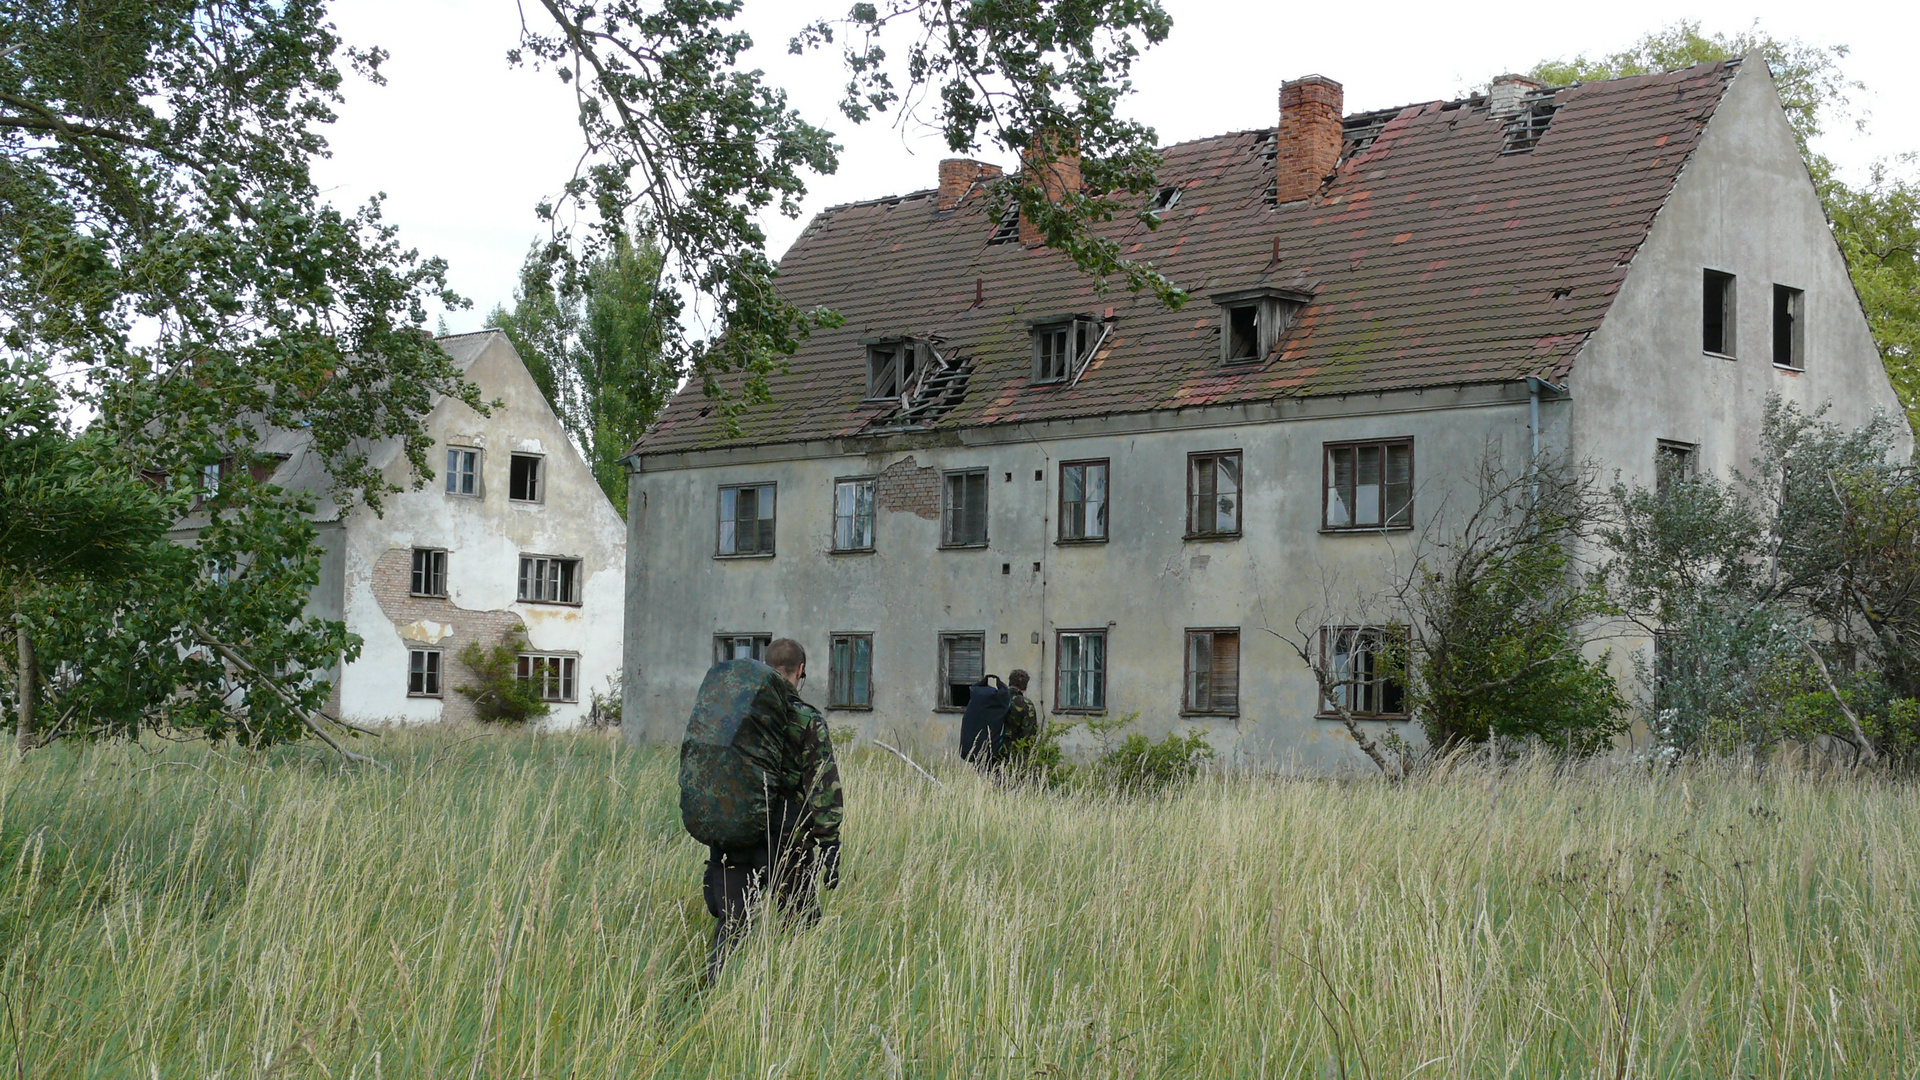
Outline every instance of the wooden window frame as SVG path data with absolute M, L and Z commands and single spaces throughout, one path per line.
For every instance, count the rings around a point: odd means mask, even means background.
M 1097 323 L 1088 315 L 1063 315 L 1035 321 L 1030 328 L 1032 347 L 1032 366 L 1029 381 L 1034 385 L 1058 385 L 1070 382 L 1084 365 L 1098 338 L 1096 333 Z M 1047 347 L 1055 335 L 1064 335 L 1056 373 L 1047 362 Z
M 990 472 L 985 466 L 969 468 L 944 470 L 941 477 L 941 549 L 986 549 L 990 543 Z M 980 482 L 979 539 L 956 540 L 952 521 L 955 508 L 950 505 L 950 487 L 955 479 L 978 477 Z
M 864 342 L 867 365 L 865 402 L 896 401 L 905 393 L 915 374 L 932 357 L 920 355 L 925 346 L 921 341 L 911 338 L 872 339 Z
M 872 653 L 874 633 L 867 631 L 844 631 L 831 633 L 828 654 L 829 663 L 827 709 L 837 711 L 873 711 L 873 676 Z M 851 679 L 858 666 L 853 664 L 852 670 L 844 670 L 839 659 L 842 644 L 847 643 L 850 661 L 854 642 L 864 643 L 866 655 L 866 695 L 864 701 L 854 701 L 850 694 L 842 695 L 843 682 Z M 852 684 L 848 682 L 845 688 L 850 689 Z
M 460 444 L 448 444 L 447 449 L 448 463 L 445 481 L 445 493 L 450 496 L 479 499 L 483 497 L 483 471 L 484 453 L 483 448 Z M 471 470 L 459 468 L 457 458 L 460 454 L 468 457 Z M 470 479 L 472 490 L 459 490 L 460 485 L 456 481 L 461 478 Z
M 516 603 L 523 603 L 566 606 L 578 606 L 582 604 L 584 560 L 578 557 L 572 557 L 523 552 L 519 556 L 516 580 Z M 564 595 L 559 598 L 548 598 L 529 595 L 528 583 L 539 581 L 539 587 L 532 592 L 544 592 L 547 582 L 556 575 L 559 579 L 558 588 Z M 541 563 L 562 568 L 557 575 L 541 572 Z M 565 569 L 567 565 L 572 567 L 570 573 Z
M 1805 372 L 1805 294 L 1804 290 L 1774 282 L 1772 289 L 1772 341 L 1774 366 L 1783 370 L 1798 372 Z M 1783 335 L 1787 356 L 1782 359 Z M 1789 321 L 1783 332 L 1782 317 Z
M 547 489 L 547 471 L 545 467 L 545 455 L 517 452 L 511 452 L 509 458 L 508 496 L 510 502 L 531 505 L 544 504 Z M 514 469 L 520 461 L 529 461 L 533 463 L 533 474 L 531 480 L 533 490 L 530 497 L 515 496 Z
M 1183 660 L 1182 715 L 1235 717 L 1241 714 L 1238 705 L 1243 653 L 1240 648 L 1244 642 L 1240 626 L 1227 627 L 1190 627 L 1185 629 L 1183 641 Z M 1196 702 L 1193 661 L 1193 643 L 1196 636 L 1205 635 L 1209 642 L 1209 679 L 1217 668 L 1215 644 L 1221 635 L 1228 634 L 1234 637 L 1234 687 L 1231 705 L 1221 706 L 1210 682 L 1207 702 L 1203 705 Z
M 1186 531 L 1182 539 L 1189 541 L 1224 541 L 1240 539 L 1245 527 L 1245 500 L 1247 488 L 1244 453 L 1240 448 L 1193 452 L 1187 455 L 1185 467 L 1186 506 L 1185 515 Z M 1216 477 L 1214 519 L 1216 525 L 1219 517 L 1218 504 L 1219 494 L 1217 484 L 1218 458 L 1234 457 L 1238 465 L 1238 485 L 1236 491 L 1239 501 L 1234 511 L 1234 529 L 1201 531 L 1197 527 L 1197 493 L 1194 486 L 1196 462 L 1201 459 L 1215 460 Z
M 1224 367 L 1247 368 L 1265 363 L 1291 328 L 1298 314 L 1311 299 L 1311 295 L 1301 291 L 1263 286 L 1213 294 L 1210 298 L 1220 309 L 1219 339 L 1220 343 L 1219 362 Z M 1252 310 L 1254 345 L 1253 353 L 1241 355 L 1234 352 L 1234 312 Z
M 764 662 L 765 654 L 773 639 L 771 632 L 716 632 L 712 638 L 714 663 L 736 658 L 732 654 L 734 644 L 744 639 L 749 642 L 749 657 Z M 722 655 L 723 645 L 727 655 Z
M 1332 653 L 1331 647 L 1334 635 L 1376 636 L 1382 639 L 1382 644 L 1367 650 L 1365 655 L 1372 656 L 1383 647 L 1385 636 L 1392 635 L 1401 640 L 1403 649 L 1408 636 L 1407 627 L 1388 625 L 1330 625 L 1321 627 L 1319 633 L 1319 659 L 1322 671 L 1330 671 Z M 1410 712 L 1406 708 L 1406 689 L 1403 682 L 1398 684 L 1382 675 L 1371 673 L 1364 677 L 1339 680 L 1342 687 L 1370 686 L 1379 688 L 1373 692 L 1384 701 L 1388 687 L 1395 687 L 1401 706 L 1399 711 L 1373 711 L 1349 708 L 1349 712 L 1356 719 L 1394 721 L 1411 720 Z M 1316 719 L 1339 719 L 1339 712 L 1325 695 L 1321 693 Z
M 1111 458 L 1065 460 L 1059 463 L 1057 500 L 1057 532 L 1056 543 L 1062 545 L 1092 545 L 1109 543 L 1112 530 L 1112 477 Z M 1071 468 L 1086 469 L 1095 465 L 1104 471 L 1104 500 L 1102 504 L 1106 520 L 1102 531 L 1098 536 L 1088 535 L 1071 536 L 1066 533 L 1069 503 L 1066 497 L 1066 471 Z M 1083 498 L 1078 505 L 1087 506 L 1091 500 Z M 1083 471 L 1082 487 L 1083 497 L 1086 489 Z
M 1681 463 L 1680 479 L 1690 479 L 1698 475 L 1700 444 L 1658 438 L 1655 445 L 1654 469 L 1656 494 L 1662 496 L 1667 493 L 1672 473 L 1665 464 L 1669 461 L 1677 461 Z
M 877 476 L 862 476 L 836 477 L 832 489 L 830 552 L 836 554 L 870 554 L 875 550 L 874 541 L 877 528 Z M 855 523 L 859 522 L 857 485 L 866 485 L 869 492 L 867 522 L 867 541 L 866 545 L 841 546 L 839 524 L 843 519 L 840 513 L 840 491 L 843 485 L 856 485 L 855 512 L 848 520 Z
M 778 483 L 769 481 L 756 482 L 720 485 L 717 490 L 716 501 L 715 558 L 735 559 L 771 558 L 777 553 Z M 743 490 L 755 490 L 756 515 L 752 520 L 769 522 L 766 547 L 745 551 L 739 550 L 739 538 L 737 509 L 733 520 L 735 524 L 734 550 L 728 551 L 724 546 L 723 531 L 727 519 L 724 513 L 727 491 L 739 492 Z M 760 517 L 758 512 L 762 491 L 771 492 L 774 511 L 772 516 Z M 739 502 L 736 494 L 736 509 Z
M 530 651 L 516 654 L 515 679 L 524 684 L 534 682 L 536 668 L 541 665 L 558 665 L 558 677 L 542 674 L 534 693 L 539 701 L 551 703 L 572 703 L 578 701 L 578 654 L 563 652 L 538 652 Z M 550 684 L 556 684 L 559 692 L 554 697 L 545 693 Z
M 1417 487 L 1417 460 L 1414 436 L 1398 436 L 1387 438 L 1324 442 L 1321 447 L 1322 478 L 1319 495 L 1322 514 L 1321 529 L 1322 533 L 1376 533 L 1409 531 L 1413 528 Z M 1370 447 L 1381 448 L 1380 523 L 1335 525 L 1330 520 L 1329 494 L 1333 478 L 1332 455 L 1336 450 L 1356 451 Z M 1386 473 L 1390 449 L 1401 445 L 1407 448 L 1407 493 L 1402 522 L 1393 522 L 1395 515 L 1388 512 L 1389 499 Z M 1354 488 L 1358 488 L 1356 455 Z M 1358 509 L 1350 503 L 1350 514 Z
M 1109 629 L 1104 627 L 1062 628 L 1055 631 L 1053 702 L 1049 711 L 1056 714 L 1102 715 L 1107 712 L 1108 675 L 1111 669 Z M 1068 672 L 1064 642 L 1069 637 L 1099 640 L 1100 648 L 1096 704 L 1069 704 L 1066 683 Z
M 980 666 L 983 673 L 987 670 L 987 634 L 983 631 L 941 631 L 937 638 L 937 665 L 936 704 L 933 711 L 947 713 L 964 713 L 965 705 L 953 705 L 949 703 L 950 674 L 949 667 L 949 642 L 964 639 L 978 639 L 980 644 Z
M 417 648 L 409 646 L 409 657 L 407 693 L 408 698 L 444 699 L 444 650 L 435 648 Z M 421 690 L 415 690 L 415 674 L 421 675 Z M 416 670 L 415 657 L 421 657 L 423 662 Z M 431 690 L 426 687 L 427 679 L 431 679 Z
M 448 552 L 444 549 L 416 547 L 412 549 L 412 563 L 410 575 L 410 596 L 417 597 L 444 598 L 449 595 L 447 578 Z M 430 586 L 437 580 L 438 589 L 422 589 L 421 557 L 426 555 L 428 562 L 426 584 Z
M 1737 294 L 1738 278 L 1735 274 L 1710 268 L 1703 268 L 1702 283 L 1702 351 L 1706 355 L 1727 359 L 1737 359 Z M 1714 308 L 1712 291 L 1716 283 L 1721 287 L 1719 302 L 1720 349 L 1711 347 L 1713 343 L 1708 337 L 1708 313 Z

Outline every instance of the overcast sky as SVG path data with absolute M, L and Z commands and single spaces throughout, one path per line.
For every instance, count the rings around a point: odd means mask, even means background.
M 1867 135 L 1835 131 L 1817 146 L 1857 179 L 1873 160 L 1920 149 L 1920 4 L 1791 3 L 1705 4 L 1671 0 L 1618 0 L 1595 4 L 1265 4 L 1164 0 L 1175 22 L 1169 41 L 1147 52 L 1135 70 L 1131 113 L 1155 128 L 1163 144 L 1275 123 L 1280 81 L 1315 72 L 1343 82 L 1348 112 L 1462 95 L 1501 71 L 1525 69 L 1541 59 L 1618 50 L 1648 31 L 1681 19 L 1698 19 L 1706 32 L 1741 30 L 1755 19 L 1774 36 L 1853 47 L 1844 70 L 1869 88 L 1857 99 L 1868 120 Z M 451 287 L 472 301 L 471 309 L 444 313 L 450 330 L 476 330 L 494 304 L 510 302 L 520 261 L 541 229 L 533 208 L 566 180 L 580 151 L 572 96 L 551 73 L 509 68 L 504 58 L 520 31 L 516 0 L 333 0 L 333 17 L 347 42 L 389 51 L 385 87 L 350 78 L 339 120 L 327 133 L 334 153 L 315 173 L 334 203 L 354 207 L 380 191 L 405 243 L 449 260 Z M 844 13 L 846 0 L 818 5 L 747 0 L 741 23 L 757 43 L 750 58 L 810 121 L 834 131 L 843 149 L 838 174 L 811 178 L 803 218 L 766 220 L 771 254 L 783 253 L 811 214 L 826 206 L 932 187 L 944 146 L 925 131 L 899 129 L 886 118 L 855 128 L 834 110 L 843 77 L 832 54 L 790 57 L 785 47 L 795 28 L 810 19 Z

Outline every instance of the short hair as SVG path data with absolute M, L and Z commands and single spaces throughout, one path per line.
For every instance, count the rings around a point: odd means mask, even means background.
M 1023 690 L 1029 686 L 1030 676 L 1026 670 L 1017 668 L 1010 671 L 1007 680 L 1012 687 Z
M 805 650 L 796 640 L 789 638 L 780 638 L 770 643 L 765 654 L 765 660 L 768 665 L 782 672 L 797 671 L 803 666 L 806 660 Z

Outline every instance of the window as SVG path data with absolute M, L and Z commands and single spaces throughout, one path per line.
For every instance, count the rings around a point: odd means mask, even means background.
M 774 484 L 721 487 L 720 492 L 718 555 L 771 555 L 774 551 L 776 496 Z
M 1019 232 L 1020 211 L 1017 204 L 1010 201 L 997 220 L 995 231 L 990 235 L 988 243 L 1004 243 L 1015 239 Z
M 868 374 L 867 399 L 888 399 L 900 397 L 911 384 L 920 361 L 925 360 L 921 348 L 911 341 L 895 340 L 868 344 Z
M 1703 271 L 1703 350 L 1709 353 L 1727 356 L 1735 356 L 1735 276 L 1727 273 L 1708 269 Z
M 576 657 L 568 655 L 520 654 L 517 659 L 516 677 L 520 682 L 529 686 L 539 700 L 550 702 L 576 702 Z
M 871 708 L 871 664 L 872 634 L 833 634 L 831 641 L 829 672 L 829 708 L 866 709 Z
M 517 600 L 524 602 L 580 604 L 580 560 L 545 556 L 521 555 L 519 566 Z
M 1037 383 L 1063 382 L 1077 374 L 1095 343 L 1096 335 L 1094 322 L 1088 318 L 1049 320 L 1036 324 L 1032 329 L 1034 356 L 1032 380 Z
M 1804 369 L 1803 336 L 1803 317 L 1804 295 L 1802 290 L 1776 284 L 1773 287 L 1773 361 L 1776 366 L 1797 370 Z
M 988 540 L 987 519 L 988 475 L 984 469 L 947 472 L 944 476 L 943 521 L 942 546 L 952 547 L 985 546 Z
M 1226 352 L 1224 359 L 1227 363 L 1259 361 L 1262 357 L 1259 350 L 1258 309 L 1256 305 L 1248 304 L 1226 308 Z
M 1260 287 L 1255 289 L 1216 294 L 1211 298 L 1222 307 L 1221 340 L 1221 361 L 1228 364 L 1259 363 L 1272 353 L 1297 313 L 1311 297 L 1305 292 Z
M 541 502 L 544 488 L 543 477 L 543 458 L 536 455 L 513 454 L 510 459 L 509 498 L 514 501 Z
M 1331 444 L 1325 446 L 1323 528 L 1329 531 L 1412 527 L 1413 472 L 1413 444 L 1411 438 L 1378 442 Z
M 442 651 L 435 649 L 410 649 L 409 654 L 409 670 L 408 695 L 412 697 L 442 697 L 441 680 Z
M 1545 88 L 1529 92 L 1514 115 L 1508 119 L 1505 127 L 1503 153 L 1529 152 L 1545 134 L 1558 107 L 1554 100 L 1554 90 Z
M 1197 453 L 1189 456 L 1187 537 L 1237 536 L 1240 531 L 1241 455 L 1239 451 Z
M 1177 186 L 1166 186 L 1158 189 L 1150 207 L 1151 211 L 1157 213 L 1171 209 L 1179 203 L 1181 195 L 1181 189 Z
M 1101 711 L 1105 709 L 1106 630 L 1081 630 L 1077 631 L 1062 631 L 1057 634 L 1055 703 L 1053 711 Z
M 443 597 L 447 595 L 446 578 L 447 552 L 443 550 L 414 548 L 412 554 L 411 595 L 418 596 Z
M 752 659 L 764 661 L 766 651 L 772 641 L 771 634 L 725 633 L 714 636 L 714 658 L 716 663 L 736 659 Z
M 1406 717 L 1404 684 L 1398 673 L 1403 664 L 1407 638 L 1404 629 L 1373 627 L 1328 627 L 1321 630 L 1321 650 L 1323 669 L 1331 686 L 1332 698 L 1322 703 L 1322 715 L 1336 715 L 1340 707 L 1357 717 Z
M 1059 541 L 1064 542 L 1099 542 L 1108 539 L 1108 461 L 1065 462 L 1061 466 L 1060 507 L 1060 526 Z
M 1656 494 L 1665 496 L 1672 484 L 1689 480 L 1696 475 L 1699 447 L 1695 444 L 1658 439 L 1656 446 Z
M 449 447 L 447 451 L 447 464 L 445 480 L 446 493 L 476 497 L 479 493 L 479 464 L 480 452 L 475 448 Z
M 1240 634 L 1237 628 L 1227 629 L 1190 629 L 1186 631 L 1185 688 L 1183 708 L 1186 712 L 1231 715 L 1238 713 L 1239 651 Z
M 845 552 L 854 551 L 871 551 L 874 545 L 875 483 L 874 478 L 837 479 L 835 486 L 833 550 Z
M 984 659 L 985 634 L 976 633 L 940 634 L 939 642 L 940 680 L 936 708 L 943 710 L 964 709 L 970 697 L 971 687 L 980 681 L 985 672 Z

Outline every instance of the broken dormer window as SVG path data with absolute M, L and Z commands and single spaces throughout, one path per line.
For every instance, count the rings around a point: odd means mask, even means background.
M 1531 92 L 1521 101 L 1518 110 L 1506 121 L 1504 153 L 1530 152 L 1545 134 L 1558 107 L 1552 89 Z
M 1017 203 L 1010 202 L 1002 212 L 995 230 L 988 240 L 990 244 L 1009 242 L 1018 236 L 1020 212 Z
M 880 400 L 898 398 L 911 382 L 919 360 L 919 347 L 913 342 L 905 339 L 870 343 L 867 348 L 868 368 L 867 399 Z
M 1032 380 L 1036 383 L 1050 383 L 1063 382 L 1074 376 L 1089 357 L 1097 337 L 1093 320 L 1086 317 L 1054 319 L 1036 323 L 1033 330 L 1034 363 Z
M 1168 186 L 1159 188 L 1150 206 L 1151 211 L 1157 213 L 1163 212 L 1171 209 L 1178 204 L 1181 196 L 1181 189 L 1177 186 Z
M 1257 288 L 1216 295 L 1214 299 L 1222 308 L 1221 342 L 1222 346 L 1221 360 L 1227 364 L 1249 364 L 1262 362 L 1268 357 L 1291 324 L 1295 315 L 1310 297 L 1306 294 L 1289 290 Z

